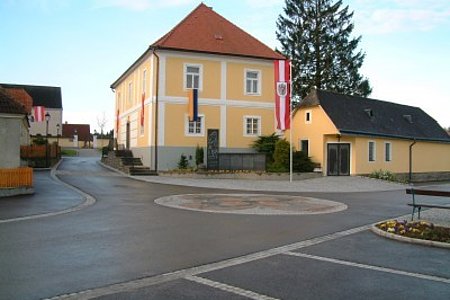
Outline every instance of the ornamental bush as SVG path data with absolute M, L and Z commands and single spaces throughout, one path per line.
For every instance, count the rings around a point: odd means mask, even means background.
M 259 153 L 265 153 L 266 155 L 268 165 L 270 165 L 273 161 L 273 156 L 275 151 L 275 147 L 276 143 L 280 140 L 279 136 L 274 133 L 270 134 L 272 135 L 260 136 L 256 141 L 252 142 L 254 143 L 250 146 Z
M 195 155 L 196 166 L 198 167 L 199 165 L 204 163 L 204 149 L 198 145 L 197 144 Z
M 296 151 L 294 152 L 293 153 L 293 171 L 296 172 L 312 172 L 314 169 L 315 165 L 311 160 L 306 154 L 305 152 L 301 151 Z
M 189 163 L 186 156 L 183 154 L 182 154 L 178 163 L 178 169 L 187 169 L 189 164 Z
M 379 179 L 390 181 L 396 181 L 396 177 L 395 174 L 388 170 L 384 170 L 380 169 L 372 172 L 369 176 L 370 178 L 374 178 Z
M 273 163 L 269 164 L 268 170 L 272 172 L 285 172 L 289 171 L 289 149 L 290 145 L 289 144 L 285 139 L 281 139 L 276 142 L 273 157 Z

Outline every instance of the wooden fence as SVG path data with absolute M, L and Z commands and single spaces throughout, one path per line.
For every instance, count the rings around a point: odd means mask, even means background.
M 6 188 L 27 187 L 32 187 L 33 183 L 33 169 L 28 167 L 20 167 L 22 168 L 4 169 L 0 169 L 0 188 Z
M 32 145 L 30 146 L 21 146 L 20 153 L 22 159 L 39 158 L 46 158 L 46 145 Z M 48 157 L 51 158 L 55 158 L 60 155 L 60 148 L 55 144 L 57 143 L 53 143 L 48 145 Z

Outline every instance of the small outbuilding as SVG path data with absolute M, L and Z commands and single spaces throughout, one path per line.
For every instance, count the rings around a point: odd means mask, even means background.
M 16 168 L 27 163 L 21 163 L 20 154 L 20 145 L 29 145 L 29 138 L 27 114 L 25 107 L 11 97 L 9 93 L 4 90 L 5 89 L 0 88 L 0 164 L 0 168 Z
M 32 192 L 32 180 L 33 176 L 32 169 L 26 167 L 26 162 L 21 160 L 20 151 L 22 145 L 29 145 L 29 140 L 28 121 L 26 108 L 19 102 L 17 101 L 7 92 L 0 87 L 0 178 L 0 197 Z
M 313 89 L 296 110 L 293 117 L 293 139 L 298 149 L 307 152 L 310 157 L 321 165 L 324 175 L 332 176 L 349 175 L 366 175 L 378 170 L 387 170 L 405 177 L 409 174 L 410 162 L 414 180 L 425 180 L 450 178 L 450 137 L 444 129 L 430 116 L 420 108 L 367 98 L 345 95 L 321 90 Z

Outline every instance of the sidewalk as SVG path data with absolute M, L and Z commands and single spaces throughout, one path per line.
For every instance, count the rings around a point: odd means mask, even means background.
M 2 198 L 0 198 L 0 222 L 13 219 L 21 218 L 21 219 L 34 216 L 46 214 L 45 215 L 66 211 L 71 208 L 78 206 L 83 203 L 86 199 L 71 189 L 61 183 L 54 180 L 51 176 L 51 171 L 48 170 L 33 171 L 34 184 L 33 185 L 35 193 L 31 195 L 24 195 Z

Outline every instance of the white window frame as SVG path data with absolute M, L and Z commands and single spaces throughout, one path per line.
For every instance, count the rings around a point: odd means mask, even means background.
M 261 94 L 262 73 L 261 70 L 253 69 L 252 69 L 246 69 L 248 68 L 244 69 L 244 95 L 256 96 L 260 96 Z M 247 92 L 247 76 L 248 72 L 253 72 L 257 74 L 257 79 L 256 77 L 257 85 L 257 91 L 255 92 Z M 255 79 L 251 79 L 252 81 Z
M 311 124 L 312 122 L 312 111 L 310 110 L 306 110 L 305 113 L 305 124 Z M 308 114 L 309 116 L 309 121 L 308 118 Z
M 144 69 L 142 72 L 142 93 L 146 93 L 146 87 L 147 73 L 147 69 Z
M 190 137 L 201 137 L 205 136 L 205 120 L 206 122 L 205 115 L 203 114 L 198 114 L 198 116 L 200 119 L 200 133 L 190 133 L 189 130 L 189 123 L 190 123 L 188 114 L 185 114 L 185 136 Z M 194 130 L 195 132 L 195 129 Z
M 262 120 L 261 116 L 248 115 L 244 115 L 246 116 L 243 116 L 243 136 L 248 137 L 256 137 L 261 135 L 261 130 L 262 124 L 261 120 Z M 247 120 L 250 119 L 256 119 L 258 120 L 258 124 L 257 133 L 253 133 L 249 134 L 247 131 Z
M 188 76 L 187 68 L 190 67 L 194 67 L 199 68 L 199 83 L 198 90 L 203 90 L 203 65 L 201 64 L 185 63 L 183 69 L 183 86 L 184 90 L 189 90 L 194 88 L 192 87 L 187 87 L 187 74 Z
M 376 142 L 374 141 L 368 141 L 368 162 L 371 163 L 372 163 L 376 161 Z M 371 161 L 370 151 L 371 153 L 370 146 L 372 143 L 373 145 L 373 157 L 371 158 L 373 158 Z
M 128 90 L 127 91 L 127 102 L 128 106 L 132 105 L 133 104 L 132 100 L 133 96 L 133 82 L 131 81 L 129 82 L 128 83 L 128 87 L 127 85 Z
M 385 162 L 391 162 L 392 160 L 392 143 L 390 142 L 385 142 L 384 145 L 385 158 Z M 386 151 L 386 146 L 389 145 L 389 151 Z M 389 157 L 389 161 L 388 159 Z

